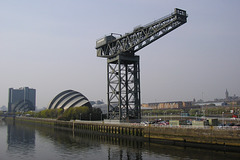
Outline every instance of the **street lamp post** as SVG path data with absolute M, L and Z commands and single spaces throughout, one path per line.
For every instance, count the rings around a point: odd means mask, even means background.
M 162 112 L 164 113 L 164 120 L 165 122 L 166 117 L 165 113 L 166 115 L 166 111 Z
M 150 120 L 150 113 L 148 113 L 148 123 L 150 123 L 149 118 Z
M 239 108 L 237 113 L 238 115 L 237 119 L 238 117 L 238 122 L 239 120 L 239 116 L 240 112 L 239 114 Z
M 90 114 L 90 122 L 91 120 L 91 112 Z
M 222 121 L 224 127 L 224 112 L 222 112 Z

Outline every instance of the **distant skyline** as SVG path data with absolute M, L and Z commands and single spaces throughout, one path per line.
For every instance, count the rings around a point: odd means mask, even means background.
M 0 107 L 8 104 L 8 88 L 28 87 L 36 89 L 36 104 L 38 108 L 47 107 L 49 102 L 59 93 L 68 89 L 73 89 L 85 95 L 90 101 L 101 100 L 106 101 L 107 88 L 106 59 L 97 57 L 95 46 L 97 39 L 111 33 L 125 34 L 132 31 L 134 27 L 146 24 L 171 13 L 176 8 L 185 9 L 189 15 L 187 23 L 168 34 L 136 53 L 140 58 L 141 103 L 175 101 L 190 101 L 194 99 L 212 100 L 216 98 L 224 98 L 226 88 L 231 96 L 235 95 L 240 96 L 240 76 L 239 72 L 240 48 L 240 23 L 237 19 L 240 4 L 240 0 L 203 0 L 199 1 L 181 0 L 153 0 L 149 1 L 143 0 L 101 0 L 84 0 L 80 1 L 72 0 L 51 0 L 45 1 L 13 0 L 11 1 L 0 1 L 0 17 L 1 21 L 0 30 L 0 73 L 1 77 L 0 90 Z

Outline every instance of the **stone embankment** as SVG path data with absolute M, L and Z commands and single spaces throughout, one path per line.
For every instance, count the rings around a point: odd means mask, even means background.
M 25 117 L 18 117 L 14 118 L 7 118 L 8 121 L 13 121 L 14 124 L 21 123 L 28 123 L 40 126 L 48 126 L 53 127 L 57 129 L 70 130 L 75 134 L 79 132 L 92 132 L 98 134 L 117 137 L 122 138 L 129 138 L 139 140 L 146 142 L 154 143 L 171 144 L 179 145 L 187 147 L 199 147 L 227 151 L 240 151 L 240 128 L 220 127 L 207 126 L 205 127 L 179 126 L 160 126 L 142 125 L 135 123 L 109 123 L 101 121 L 61 121 L 50 119 L 45 119 Z

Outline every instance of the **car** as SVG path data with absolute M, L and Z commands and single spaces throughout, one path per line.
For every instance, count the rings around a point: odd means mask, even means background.
M 142 121 L 144 122 L 140 122 L 140 125 L 146 126 L 150 123 L 147 121 Z
M 235 124 L 237 125 L 232 126 L 232 129 L 240 129 L 240 124 Z

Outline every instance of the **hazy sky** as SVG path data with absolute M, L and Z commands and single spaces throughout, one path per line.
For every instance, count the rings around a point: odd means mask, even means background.
M 37 89 L 37 107 L 46 107 L 53 97 L 65 89 L 71 89 L 81 92 L 90 100 L 106 100 L 107 83 L 106 67 L 107 63 L 106 59 L 97 57 L 95 47 L 96 39 L 113 32 L 122 34 L 132 31 L 135 26 L 146 24 L 171 13 L 176 7 L 186 10 L 189 16 L 188 22 L 145 48 L 136 53 L 140 55 L 141 81 L 141 99 L 143 103 L 156 102 L 199 99 L 210 100 L 217 98 L 223 98 L 227 88 L 231 97 L 234 93 L 240 97 L 240 41 L 239 0 L 113 0 L 12 0 L 6 1 L 0 0 L 0 73 L 1 77 L 0 90 L 0 107 L 8 104 L 8 88 L 18 88 L 26 86 Z

